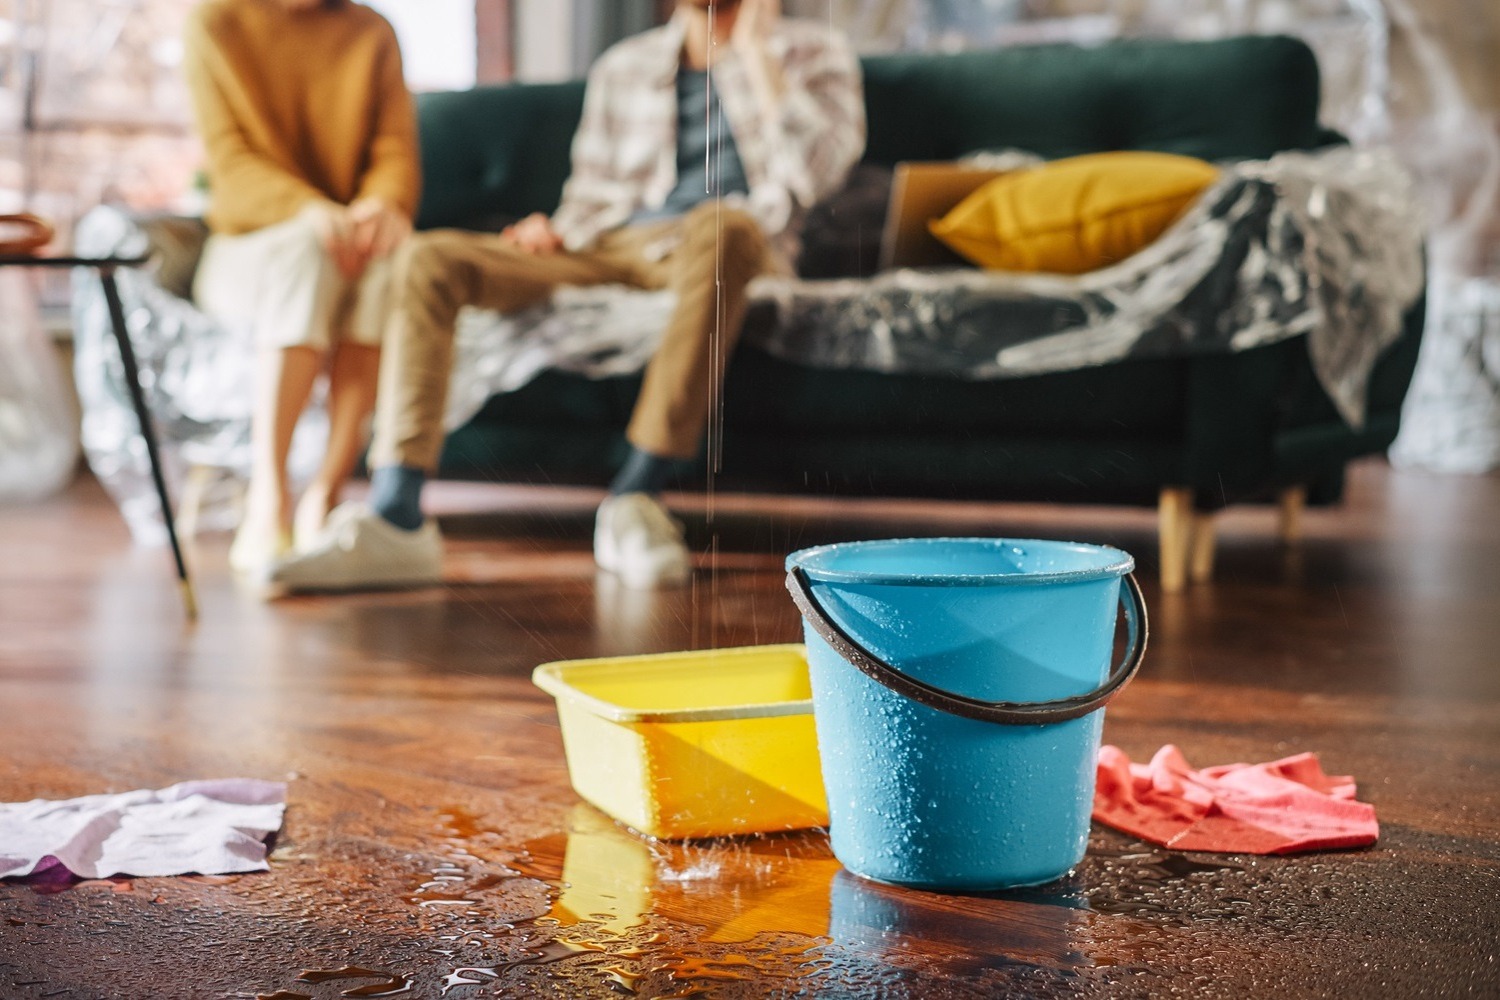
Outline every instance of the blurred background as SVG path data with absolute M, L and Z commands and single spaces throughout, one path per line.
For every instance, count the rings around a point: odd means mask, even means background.
M 1361 145 L 1391 145 L 1420 182 L 1431 228 L 1431 308 L 1423 365 L 1409 398 L 1409 419 L 1392 457 L 1399 462 L 1455 471 L 1477 471 L 1500 465 L 1500 59 L 1500 4 L 1492 0 L 784 0 L 787 13 L 831 20 L 865 51 L 938 50 L 1061 42 L 1092 44 L 1129 36 L 1213 37 L 1250 33 L 1286 33 L 1304 38 L 1316 50 L 1323 70 L 1323 119 Z M 194 0 L 0 0 L 0 212 L 32 211 L 56 222 L 63 233 L 89 208 L 108 201 L 139 210 L 197 211 L 199 150 L 191 134 L 186 94 L 180 78 L 181 24 Z M 459 89 L 514 80 L 538 81 L 574 78 L 611 42 L 658 22 L 671 10 L 671 0 L 367 0 L 392 21 L 402 42 L 410 84 L 417 90 Z M 43 324 L 56 336 L 67 337 L 67 275 L 30 276 Z

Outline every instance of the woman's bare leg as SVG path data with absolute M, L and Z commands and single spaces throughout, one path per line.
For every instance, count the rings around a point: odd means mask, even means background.
M 335 347 L 330 365 L 328 398 L 329 436 L 323 463 L 296 507 L 295 534 L 299 549 L 305 547 L 317 537 L 330 510 L 339 502 L 340 494 L 367 442 L 368 420 L 373 409 L 379 373 L 380 347 L 345 340 Z
M 310 347 L 266 348 L 259 353 L 254 406 L 251 423 L 251 471 L 244 516 L 230 558 L 236 569 L 252 570 L 281 554 L 290 531 L 291 506 L 287 464 L 293 433 L 309 397 L 321 365 L 321 353 Z

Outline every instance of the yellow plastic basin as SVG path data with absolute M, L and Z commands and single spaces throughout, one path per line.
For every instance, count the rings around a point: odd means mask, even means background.
M 578 795 L 625 825 L 653 837 L 681 839 L 776 831 L 827 825 L 827 809 L 818 756 L 804 646 L 781 645 L 546 663 L 534 669 L 533 682 L 556 698 L 570 778 Z

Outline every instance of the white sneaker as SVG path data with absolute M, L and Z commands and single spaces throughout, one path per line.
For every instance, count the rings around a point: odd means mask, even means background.
M 687 581 L 691 573 L 691 558 L 683 537 L 682 527 L 653 495 L 637 492 L 611 496 L 605 500 L 598 511 L 594 544 L 596 562 L 602 568 L 616 574 L 630 587 L 647 588 L 663 585 L 678 585 Z
M 235 573 L 254 579 L 263 580 L 280 560 L 293 551 L 291 536 L 283 532 L 255 531 L 242 526 L 236 533 L 229 551 L 229 565 Z
M 306 492 L 294 508 L 292 538 L 292 550 L 298 553 L 305 553 L 317 547 L 323 538 L 333 512 L 323 506 L 323 498 L 316 498 Z
M 345 503 L 330 513 L 323 534 L 309 550 L 280 561 L 270 574 L 270 584 L 292 591 L 368 589 L 427 585 L 442 581 L 442 541 L 434 520 L 426 519 L 420 528 L 409 532 L 390 523 L 361 503 Z

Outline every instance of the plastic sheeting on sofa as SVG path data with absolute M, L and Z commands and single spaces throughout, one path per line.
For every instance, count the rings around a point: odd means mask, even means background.
M 78 446 L 73 429 L 72 405 L 62 375 L 58 355 L 42 326 L 32 290 L 21 268 L 0 268 L 0 381 L 0 503 L 44 499 L 65 485 L 77 466 Z
M 1380 352 L 1400 335 L 1402 315 L 1423 289 L 1422 224 L 1404 172 L 1388 155 L 1340 147 L 1312 154 L 1290 153 L 1227 167 L 1221 180 L 1155 244 L 1116 266 L 1078 277 L 957 270 L 888 272 L 872 279 L 811 282 L 771 277 L 758 281 L 744 339 L 783 359 L 805 365 L 993 380 L 1074 369 L 1131 358 L 1239 351 L 1306 334 L 1315 371 L 1345 420 L 1362 423 L 1367 379 Z M 673 303 L 671 294 L 606 287 L 560 290 L 551 305 L 506 317 L 472 309 L 462 313 L 446 422 L 451 429 L 468 421 L 492 394 L 516 389 L 549 367 L 600 377 L 638 372 L 650 358 Z M 174 473 L 188 463 L 242 472 L 247 468 L 250 350 L 245 340 L 157 286 L 148 273 L 124 272 L 119 278 L 148 396 Z M 83 439 L 91 464 L 142 539 L 159 534 L 134 419 L 124 395 L 103 303 L 90 282 L 75 288 L 79 386 L 85 412 Z M 79 249 L 91 253 L 139 251 L 145 236 L 124 214 L 100 208 L 79 226 Z M 201 523 L 212 526 L 225 519 L 209 510 Z

